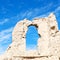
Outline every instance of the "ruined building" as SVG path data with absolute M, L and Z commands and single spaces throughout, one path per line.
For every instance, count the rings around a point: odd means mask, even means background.
M 13 32 L 12 33 L 12 43 L 8 48 L 6 52 L 1 56 L 0 55 L 0 60 L 60 60 L 60 31 L 58 29 L 58 25 L 56 21 L 55 15 L 52 13 L 47 17 L 43 18 L 35 19 L 32 21 L 30 21 L 26 19 L 23 20 L 18 22 L 14 28 Z M 38 33 L 41 37 L 38 39 L 37 48 L 36 50 L 32 50 L 30 51 L 26 50 L 26 34 L 29 26 L 35 26 L 38 31 Z

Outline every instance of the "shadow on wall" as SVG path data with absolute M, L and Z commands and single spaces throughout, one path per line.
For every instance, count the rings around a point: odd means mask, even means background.
M 32 50 L 37 49 L 37 44 L 38 38 L 41 36 L 39 36 L 37 28 L 34 26 L 30 26 L 29 25 L 28 30 L 26 34 L 26 49 L 28 50 Z

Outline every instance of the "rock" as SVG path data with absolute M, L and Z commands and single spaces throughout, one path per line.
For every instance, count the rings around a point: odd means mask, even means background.
M 23 20 L 18 22 L 14 28 L 14 29 L 12 33 L 12 43 L 8 48 L 6 52 L 1 56 L 0 57 L 1 60 L 59 60 L 60 58 L 60 31 L 58 29 L 58 25 L 56 21 L 56 20 L 55 16 L 52 12 L 48 17 L 36 19 L 32 21 L 30 21 L 26 19 Z M 40 36 L 40 38 L 38 40 L 37 49 L 35 50 L 27 51 L 26 48 L 26 34 L 29 26 L 35 26 L 37 28 L 38 32 L 38 33 Z

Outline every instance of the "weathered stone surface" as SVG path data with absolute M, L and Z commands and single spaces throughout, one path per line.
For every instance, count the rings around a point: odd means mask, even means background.
M 56 21 L 55 15 L 52 13 L 47 17 L 38 19 L 36 19 L 32 21 L 30 21 L 26 19 L 23 20 L 18 22 L 14 28 L 13 32 L 12 33 L 12 43 L 8 48 L 6 52 L 5 51 L 4 55 L 0 56 L 0 59 L 3 60 L 59 60 L 60 56 L 60 31 L 58 29 L 58 25 Z M 36 50 L 32 50 L 28 51 L 26 49 L 26 34 L 29 26 L 35 26 L 37 28 L 38 32 L 38 33 L 40 36 L 40 38 L 38 40 L 37 49 Z

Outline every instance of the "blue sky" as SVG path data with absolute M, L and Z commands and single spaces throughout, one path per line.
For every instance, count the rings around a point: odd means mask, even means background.
M 56 17 L 58 24 L 60 30 L 60 0 L 0 0 L 0 54 L 2 54 L 7 48 L 11 43 L 12 41 L 12 31 L 17 22 L 24 19 L 25 18 L 30 19 L 28 20 L 33 20 L 35 18 L 39 18 L 47 16 L 52 12 L 56 15 Z M 34 39 L 39 39 L 37 37 L 39 36 L 37 35 L 32 39 L 36 38 Z M 36 44 L 33 40 L 35 46 L 35 44 Z M 27 43 L 28 45 L 30 44 L 28 43 Z

